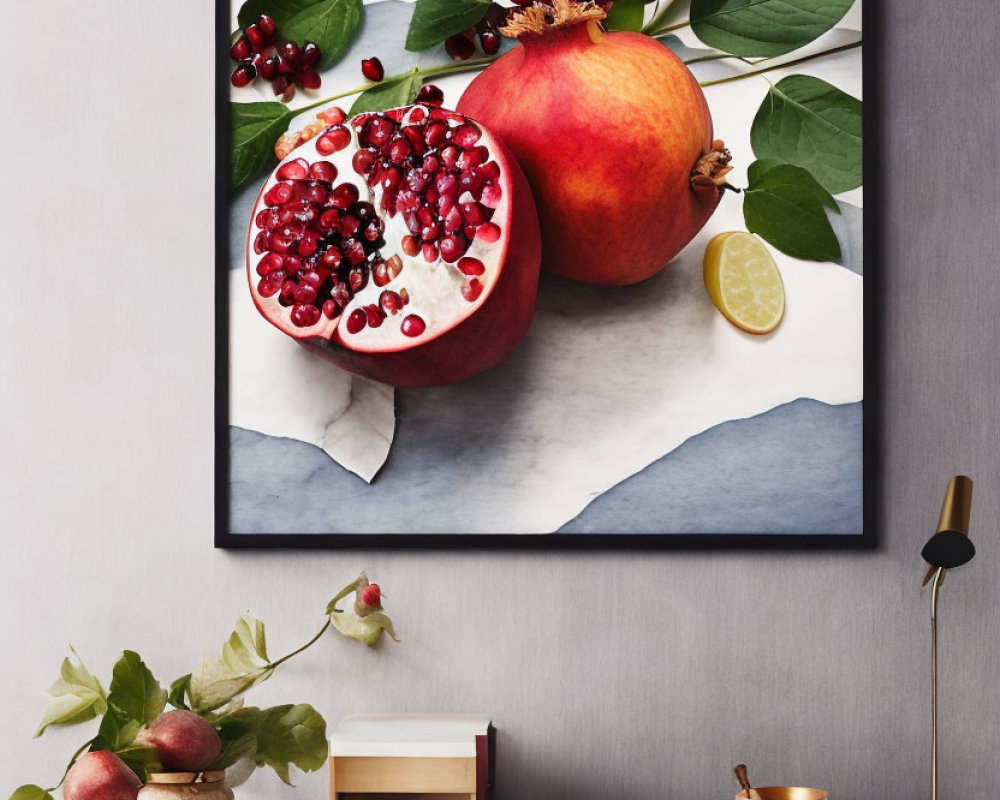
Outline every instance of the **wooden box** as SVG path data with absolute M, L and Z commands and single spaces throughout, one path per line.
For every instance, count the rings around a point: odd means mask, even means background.
M 482 715 L 356 715 L 345 718 L 330 736 L 330 800 L 488 800 L 492 797 L 495 751 L 495 737 L 490 718 Z

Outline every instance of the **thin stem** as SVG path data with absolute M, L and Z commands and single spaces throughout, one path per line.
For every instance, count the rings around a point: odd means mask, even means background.
M 790 67 L 813 60 L 817 58 L 856 48 L 862 46 L 862 40 L 850 44 L 837 47 L 789 61 L 771 65 L 736 75 L 726 77 L 703 82 L 699 84 L 704 87 L 726 83 L 765 73 L 776 69 Z
M 74 753 L 65 769 L 63 774 L 58 783 L 53 787 L 46 789 L 45 791 L 50 793 L 57 790 L 63 783 L 69 771 L 83 752 L 89 748 L 93 744 L 97 737 L 86 742 Z
M 691 22 L 687 21 L 677 23 L 655 30 L 651 30 L 647 29 L 654 23 L 651 19 L 650 25 L 643 29 L 643 33 L 654 37 L 666 34 L 689 26 Z
M 320 639 L 329 627 L 332 619 L 328 618 L 326 622 L 316 635 L 312 637 L 309 641 L 297 649 L 283 657 L 269 664 L 271 670 L 307 649 L 313 644 Z

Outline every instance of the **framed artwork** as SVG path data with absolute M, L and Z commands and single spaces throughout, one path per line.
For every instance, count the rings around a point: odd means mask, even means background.
M 217 547 L 429 546 L 871 548 L 875 542 L 878 251 L 875 226 L 873 7 L 858 0 L 552 0 L 520 3 L 466 0 L 219 0 L 217 11 Z

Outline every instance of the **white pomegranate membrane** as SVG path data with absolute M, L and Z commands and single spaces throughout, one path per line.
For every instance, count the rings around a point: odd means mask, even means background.
M 417 105 L 381 113 L 360 114 L 345 125 L 331 126 L 289 154 L 265 183 L 255 207 L 246 249 L 252 290 L 258 308 L 272 323 L 296 338 L 336 339 L 348 349 L 364 352 L 390 352 L 417 346 L 452 329 L 484 303 L 501 273 L 506 240 L 502 227 L 508 218 L 509 182 L 495 159 L 492 138 L 464 116 L 432 106 Z

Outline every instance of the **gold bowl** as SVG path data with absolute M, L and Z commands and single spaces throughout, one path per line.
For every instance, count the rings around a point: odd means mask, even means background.
M 825 791 L 812 788 L 791 786 L 774 786 L 768 787 L 751 788 L 749 796 L 751 800 L 827 800 L 829 794 Z M 747 800 L 747 793 L 742 790 L 735 795 L 735 800 Z

